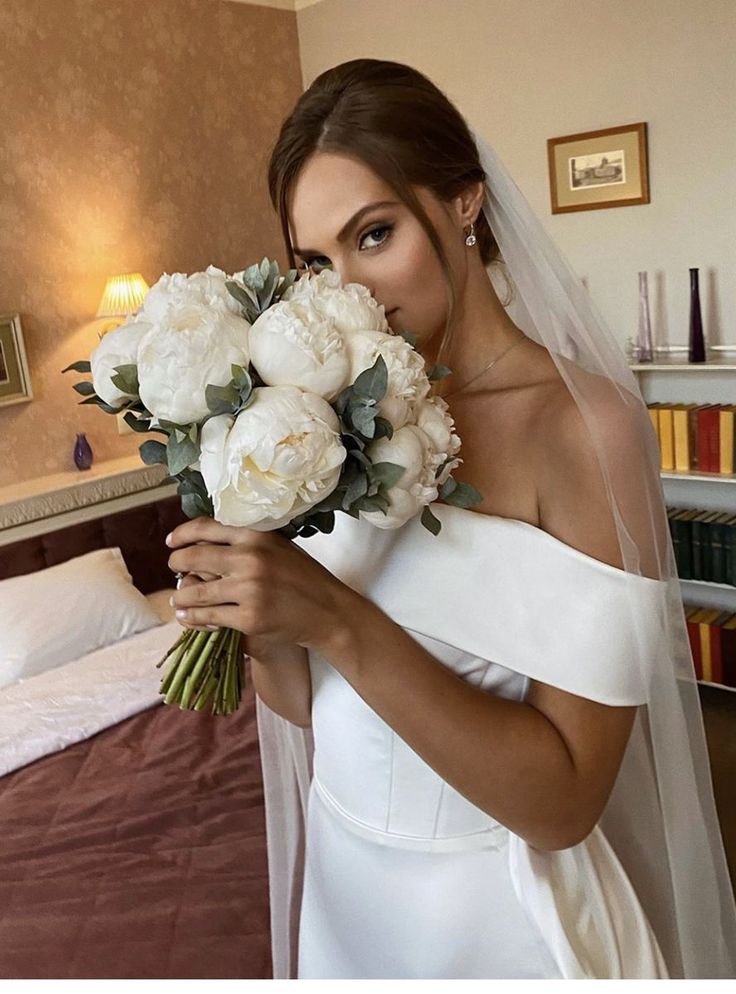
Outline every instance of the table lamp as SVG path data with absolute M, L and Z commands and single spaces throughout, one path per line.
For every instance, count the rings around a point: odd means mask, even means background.
M 108 277 L 101 300 L 95 316 L 99 317 L 116 317 L 120 320 L 110 322 L 99 331 L 100 338 L 109 331 L 123 324 L 125 318 L 130 317 L 139 309 L 147 292 L 150 288 L 140 273 L 126 273 Z

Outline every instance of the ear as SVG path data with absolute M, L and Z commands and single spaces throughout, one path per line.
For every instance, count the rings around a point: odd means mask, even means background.
M 485 182 L 477 181 L 468 185 L 459 195 L 454 198 L 453 203 L 458 225 L 463 228 L 469 225 L 471 221 L 475 222 L 482 209 L 485 192 Z

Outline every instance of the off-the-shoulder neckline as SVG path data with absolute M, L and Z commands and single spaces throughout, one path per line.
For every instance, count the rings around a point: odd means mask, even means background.
M 600 569 L 622 577 L 634 577 L 639 580 L 660 584 L 667 581 L 660 579 L 629 572 L 611 564 L 607 563 L 577 549 L 541 528 L 521 519 L 475 511 L 457 506 L 436 501 L 430 506 L 433 513 L 439 508 L 453 512 L 459 512 L 467 516 L 471 515 L 475 518 L 504 523 L 514 527 L 519 527 L 537 535 L 541 541 L 545 541 L 558 547 L 570 556 L 576 557 Z

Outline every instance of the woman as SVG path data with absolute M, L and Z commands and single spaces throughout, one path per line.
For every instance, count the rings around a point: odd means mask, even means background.
M 432 537 L 416 519 L 394 532 L 339 514 L 334 533 L 289 543 L 280 536 L 195 520 L 173 532 L 171 568 L 209 578 L 183 587 L 175 597 L 186 625 L 223 624 L 245 631 L 256 692 L 267 807 L 275 977 L 726 977 L 735 974 L 736 916 L 713 800 L 700 710 L 659 479 L 658 449 L 645 407 L 625 360 L 582 289 L 491 149 L 471 133 L 458 111 L 426 77 L 406 65 L 363 58 L 337 66 L 318 77 L 285 121 L 272 156 L 268 178 L 292 265 L 335 268 L 344 282 L 362 282 L 385 307 L 392 331 L 412 331 L 429 366 L 440 362 L 453 370 L 437 389 L 447 398 L 462 442 L 463 465 L 454 475 L 478 488 L 484 500 L 471 510 L 434 504 L 443 531 Z M 502 300 L 494 283 L 501 255 L 510 277 L 511 298 Z

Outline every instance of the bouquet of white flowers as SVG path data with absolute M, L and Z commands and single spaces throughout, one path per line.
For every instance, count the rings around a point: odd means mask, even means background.
M 436 536 L 442 526 L 428 506 L 437 498 L 467 508 L 483 499 L 474 488 L 451 478 L 461 444 L 444 399 L 429 396 L 431 380 L 448 374 L 443 366 L 428 372 L 411 333 L 391 334 L 383 309 L 362 284 L 343 285 L 335 272 L 280 275 L 277 262 L 266 259 L 231 277 L 214 267 L 192 275 L 166 274 L 150 289 L 132 322 L 106 333 L 87 361 L 75 362 L 62 371 L 90 372 L 93 380 L 74 384 L 84 404 L 98 404 L 106 413 L 120 413 L 136 432 L 163 434 L 167 442 L 147 440 L 139 448 L 144 464 L 166 464 L 170 481 L 176 481 L 186 516 L 208 515 L 222 524 L 277 531 L 289 538 L 333 531 L 335 510 L 384 528 L 398 528 L 421 511 L 421 523 Z M 213 714 L 229 714 L 238 707 L 244 679 L 240 632 L 230 629 L 202 632 L 187 628 L 158 665 L 170 660 L 160 688 L 166 702 L 199 711 L 211 700 Z

